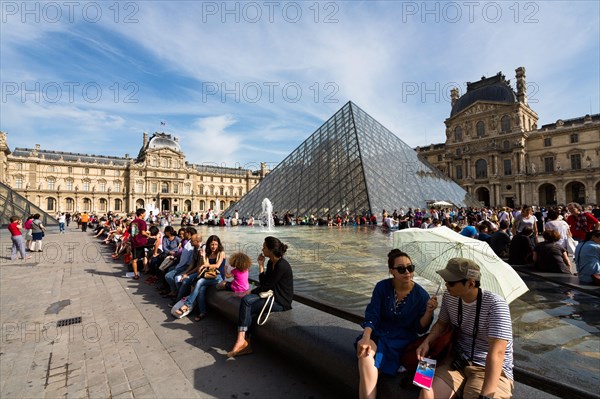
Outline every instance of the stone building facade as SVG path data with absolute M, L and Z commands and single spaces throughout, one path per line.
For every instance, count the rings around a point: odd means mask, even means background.
M 265 164 L 256 165 L 255 170 L 207 165 L 188 164 L 177 138 L 163 132 L 156 132 L 149 138 L 147 133 L 143 133 L 143 144 L 136 158 L 81 154 L 41 149 L 38 144 L 33 148 L 16 148 L 11 151 L 8 146 L 6 133 L 0 131 L 0 181 L 49 213 L 60 212 L 84 212 L 105 213 L 110 211 L 118 213 L 132 212 L 141 207 L 172 212 L 223 210 L 236 202 L 262 179 L 268 172 Z
M 516 70 L 516 92 L 501 73 L 474 83 L 468 83 L 466 92 L 460 97 L 457 88 L 451 91 L 452 107 L 450 117 L 445 120 L 446 130 L 446 142 L 416 149 L 420 155 L 458 183 L 486 206 L 517 206 L 525 204 L 553 205 L 577 202 L 584 204 L 600 204 L 600 114 L 590 115 L 572 119 L 559 119 L 554 123 L 538 127 L 538 115 L 529 105 L 527 100 L 525 68 L 519 66 Z

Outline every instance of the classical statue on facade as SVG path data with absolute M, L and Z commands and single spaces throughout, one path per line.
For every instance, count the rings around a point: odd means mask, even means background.
M 533 162 L 531 162 L 531 173 L 534 174 L 536 173 L 536 164 Z

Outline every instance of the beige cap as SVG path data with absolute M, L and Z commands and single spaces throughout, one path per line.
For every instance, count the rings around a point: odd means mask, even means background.
M 436 272 L 446 281 L 459 281 L 465 279 L 472 279 L 479 282 L 481 274 L 479 265 L 478 265 L 472 260 L 464 258 L 453 258 L 448 261 L 445 269 L 439 270 Z

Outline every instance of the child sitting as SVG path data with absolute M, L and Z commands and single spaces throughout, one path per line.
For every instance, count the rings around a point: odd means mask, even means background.
M 217 288 L 231 291 L 239 293 L 240 292 L 245 292 L 249 290 L 249 284 L 248 279 L 249 269 L 251 265 L 251 259 L 246 254 L 239 252 L 232 254 L 229 258 L 229 262 L 232 268 L 227 270 L 226 275 L 227 278 L 233 277 L 233 281 L 224 281 L 219 284 Z

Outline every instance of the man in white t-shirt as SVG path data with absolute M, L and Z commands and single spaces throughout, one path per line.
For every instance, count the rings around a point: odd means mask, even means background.
M 447 292 L 444 294 L 438 320 L 425 340 L 416 350 L 417 356 L 420 360 L 427 356 L 430 344 L 446 329 L 449 323 L 460 331 L 453 344 L 458 354 L 454 357 L 448 356 L 436 369 L 431 390 L 421 390 L 419 399 L 450 398 L 457 394 L 464 399 L 484 399 L 495 398 L 508 399 L 512 397 L 513 385 L 513 346 L 512 323 L 509 308 L 505 300 L 498 295 L 479 288 L 481 275 L 480 268 L 473 260 L 462 258 L 453 258 L 448 261 L 446 268 L 437 272 L 446 282 Z

